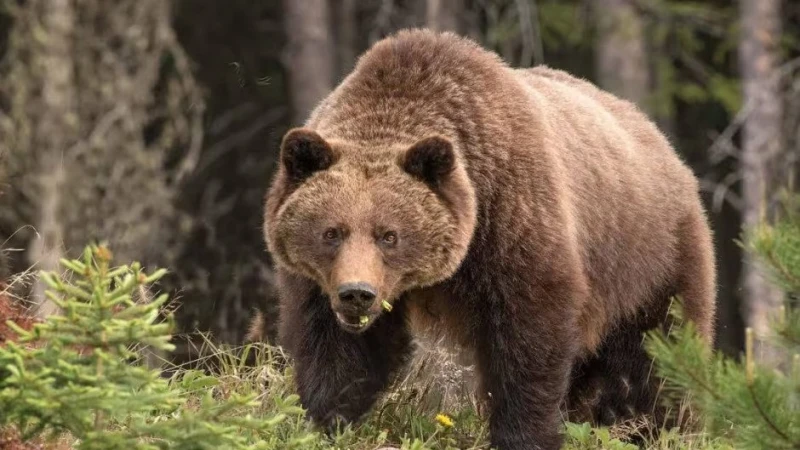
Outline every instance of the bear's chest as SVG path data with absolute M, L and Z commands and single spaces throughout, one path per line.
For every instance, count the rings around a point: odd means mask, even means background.
M 470 332 L 469 319 L 465 314 L 464 308 L 459 308 L 458 299 L 452 298 L 443 288 L 435 287 L 408 292 L 406 296 L 409 329 L 414 339 L 422 351 L 445 353 L 452 357 L 453 362 L 463 366 L 471 366 L 475 364 L 473 339 Z

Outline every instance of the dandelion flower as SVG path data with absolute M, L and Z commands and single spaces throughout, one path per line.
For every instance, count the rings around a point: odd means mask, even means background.
M 454 424 L 453 420 L 447 415 L 441 413 L 436 415 L 435 420 L 440 424 L 445 427 L 452 427 Z

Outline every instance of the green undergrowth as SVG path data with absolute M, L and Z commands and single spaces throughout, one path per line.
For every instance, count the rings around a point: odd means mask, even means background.
M 472 408 L 470 399 L 464 399 L 461 405 L 443 411 L 425 397 L 427 380 L 405 379 L 392 388 L 376 406 L 358 425 L 344 427 L 337 435 L 326 438 L 319 434 L 306 448 L 315 449 L 339 449 L 372 450 L 383 447 L 420 450 L 489 450 L 487 422 Z M 208 359 L 214 359 L 219 382 L 233 391 L 256 395 L 259 403 L 250 413 L 255 416 L 268 416 L 275 412 L 275 405 L 288 396 L 294 397 L 293 369 L 280 349 L 266 344 L 252 344 L 239 348 L 223 348 L 206 341 Z M 734 450 L 731 446 L 720 440 L 713 440 L 702 433 L 685 434 L 663 430 L 656 438 L 649 424 L 620 425 L 609 428 L 594 428 L 587 424 L 567 423 L 565 428 L 566 438 L 564 450 L 635 450 L 641 447 L 626 442 L 633 438 L 647 443 L 645 448 L 655 450 Z M 291 420 L 298 430 L 308 430 L 306 421 L 300 416 L 293 416 Z
M 744 450 L 776 449 L 800 450 L 800 301 L 800 196 L 786 195 L 775 221 L 762 223 L 744 232 L 742 245 L 763 264 L 768 278 L 782 293 L 780 305 L 775 305 L 765 318 L 768 326 L 760 331 L 749 327 L 745 330 L 745 352 L 740 357 L 732 358 L 717 352 L 710 352 L 692 323 L 687 321 L 676 327 L 667 335 L 651 333 L 646 342 L 646 348 L 655 359 L 657 373 L 669 382 L 665 397 L 677 392 L 690 395 L 694 409 L 702 419 L 706 433 L 728 440 L 734 448 Z M 682 315 L 679 307 L 675 315 L 680 323 Z
M 63 261 L 64 274 L 48 273 L 41 275 L 50 287 L 48 295 L 63 311 L 28 329 L 9 323 L 19 338 L 0 344 L 0 433 L 17 436 L 19 449 L 33 443 L 48 448 L 116 449 L 338 449 L 371 450 L 382 448 L 452 450 L 488 449 L 488 428 L 467 397 L 444 408 L 431 398 L 430 384 L 425 378 L 403 377 L 358 425 L 344 427 L 333 436 L 323 435 L 306 419 L 295 390 L 292 366 L 280 348 L 258 343 L 236 348 L 219 346 L 206 339 L 198 365 L 206 370 L 148 365 L 145 355 L 172 351 L 172 315 L 162 307 L 168 298 L 151 294 L 151 287 L 165 272 L 146 272 L 137 264 L 112 267 L 110 251 L 102 246 L 88 247 L 80 260 Z M 623 442 L 628 435 L 643 434 L 647 427 L 592 428 L 585 424 L 567 424 L 565 449 L 633 449 L 638 447 Z M 702 436 L 665 432 L 648 444 L 651 449 L 729 449 Z

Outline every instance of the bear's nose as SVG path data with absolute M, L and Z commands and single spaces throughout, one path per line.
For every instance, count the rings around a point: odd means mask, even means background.
M 341 301 L 354 307 L 365 309 L 371 306 L 376 296 L 376 289 L 369 284 L 364 282 L 358 282 L 356 283 L 346 283 L 339 286 L 338 291 L 338 295 Z

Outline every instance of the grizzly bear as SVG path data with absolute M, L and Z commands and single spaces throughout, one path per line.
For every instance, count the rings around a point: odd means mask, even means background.
M 436 334 L 472 357 L 487 406 L 491 444 L 499 450 L 560 448 L 563 415 L 604 423 L 651 413 L 656 407 L 650 360 L 642 347 L 643 332 L 664 326 L 671 297 L 682 297 L 684 314 L 710 342 L 715 308 L 715 273 L 711 234 L 695 177 L 657 128 L 637 107 L 566 73 L 545 67 L 514 69 L 476 43 L 449 33 L 407 29 L 374 44 L 335 90 L 317 106 L 303 126 L 290 130 L 282 139 L 278 169 L 265 200 L 265 237 L 277 271 L 280 310 L 279 341 L 293 358 L 300 399 L 312 420 L 328 429 L 342 422 L 356 422 L 373 404 L 414 348 L 415 336 Z

